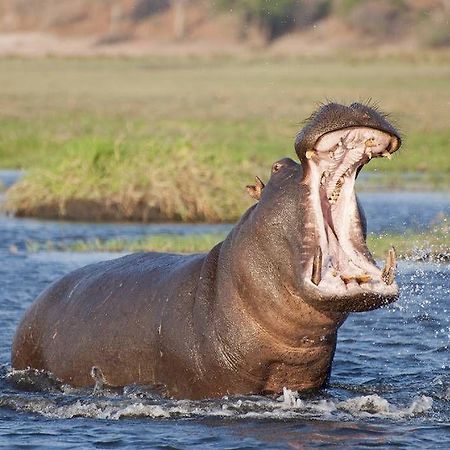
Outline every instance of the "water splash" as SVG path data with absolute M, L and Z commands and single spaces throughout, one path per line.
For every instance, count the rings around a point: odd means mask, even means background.
M 20 412 L 35 413 L 46 417 L 65 419 L 78 417 L 113 420 L 125 418 L 147 418 L 158 419 L 224 417 L 239 419 L 267 419 L 280 420 L 300 418 L 313 418 L 319 420 L 362 418 L 375 417 L 394 420 L 399 420 L 427 413 L 432 409 L 433 401 L 431 397 L 421 396 L 415 399 L 408 405 L 395 405 L 379 395 L 369 395 L 357 396 L 344 400 L 315 397 L 304 398 L 297 392 L 284 388 L 282 396 L 276 397 L 250 396 L 197 401 L 168 399 L 156 394 L 151 387 L 128 386 L 118 391 L 104 390 L 95 392 L 91 389 L 75 389 L 63 384 L 43 371 L 29 370 L 21 371 L 11 370 L 2 378 L 17 388 L 12 392 L 3 391 L 0 397 L 0 408 L 5 408 Z

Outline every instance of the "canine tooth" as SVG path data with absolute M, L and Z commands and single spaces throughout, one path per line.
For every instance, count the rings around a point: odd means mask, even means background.
M 315 253 L 313 260 L 312 273 L 311 280 L 316 286 L 320 283 L 321 279 L 322 263 L 322 251 L 320 246 L 318 246 Z
M 388 285 L 390 285 L 394 282 L 395 276 L 396 266 L 397 262 L 395 248 L 391 247 L 388 252 L 385 265 L 383 269 L 381 277 L 384 282 Z
M 360 284 L 366 283 L 370 281 L 371 281 L 372 277 L 368 274 L 363 274 L 355 277 L 355 278 L 359 285 Z
M 313 150 L 307 150 L 305 154 L 305 155 L 307 159 L 311 159 L 315 154 L 315 151 Z
M 371 151 L 366 149 L 366 150 L 365 152 L 369 159 L 369 161 L 372 157 L 372 153 Z
M 390 152 L 386 151 L 382 153 L 382 154 L 383 157 L 387 157 L 390 161 L 392 158 L 392 156 Z

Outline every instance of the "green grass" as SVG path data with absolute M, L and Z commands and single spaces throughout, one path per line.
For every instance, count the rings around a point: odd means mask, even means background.
M 369 249 L 376 259 L 383 259 L 391 246 L 394 246 L 399 259 L 422 259 L 426 260 L 430 259 L 440 261 L 450 261 L 450 243 L 449 245 L 450 230 L 448 226 L 441 226 L 420 233 L 409 231 L 403 234 L 397 234 L 369 235 L 367 241 Z
M 217 243 L 225 239 L 226 233 L 211 233 L 196 235 L 177 235 L 169 234 L 153 235 L 139 239 L 83 240 L 68 243 L 49 241 L 42 244 L 32 241 L 27 242 L 27 248 L 29 252 L 46 251 L 105 252 L 126 252 L 149 251 L 183 253 L 192 253 L 207 252 Z M 450 231 L 446 222 L 419 234 L 409 231 L 404 234 L 390 234 L 376 235 L 372 234 L 368 236 L 368 246 L 376 259 L 383 259 L 391 246 L 395 246 L 397 254 L 400 259 L 417 258 L 422 259 L 450 260 L 450 254 L 449 235 Z
M 225 238 L 225 234 L 217 233 L 210 234 L 190 235 L 178 235 L 168 234 L 154 235 L 138 239 L 122 239 L 100 240 L 98 239 L 86 241 L 80 240 L 69 243 L 59 243 L 52 241 L 48 241 L 43 244 L 32 241 L 27 241 L 27 251 L 34 252 L 45 250 L 50 251 L 96 252 L 128 252 L 149 251 L 183 253 L 196 253 L 209 251 L 213 246 Z
M 321 59 L 136 59 L 0 59 L 0 167 L 29 169 L 29 175 L 8 193 L 7 208 L 27 214 L 40 214 L 42 206 L 49 205 L 58 216 L 76 218 L 77 210 L 70 201 L 88 201 L 93 209 L 103 206 L 122 220 L 148 220 L 152 218 L 189 221 L 200 220 L 212 221 L 235 220 L 250 203 L 244 187 L 257 175 L 267 180 L 273 160 L 286 156 L 294 157 L 293 139 L 303 120 L 316 108 L 318 102 L 328 99 L 344 102 L 372 98 L 390 113 L 405 135 L 403 149 L 390 161 L 373 161 L 364 171 L 385 174 L 383 184 L 401 186 L 403 172 L 423 173 L 420 184 L 448 189 L 450 176 L 448 101 L 445 95 L 450 81 L 450 61 L 446 58 L 424 58 L 415 59 L 375 58 L 337 60 Z

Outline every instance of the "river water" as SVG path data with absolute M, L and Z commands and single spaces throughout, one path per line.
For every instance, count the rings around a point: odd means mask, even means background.
M 403 261 L 399 265 L 400 301 L 377 311 L 351 315 L 340 330 L 330 386 L 312 394 L 299 394 L 287 390 L 279 397 L 244 397 L 205 401 L 178 401 L 162 398 L 150 390 L 131 386 L 115 391 L 74 390 L 42 374 L 12 371 L 10 367 L 10 346 L 14 331 L 25 309 L 48 283 L 78 267 L 95 261 L 118 256 L 113 254 L 58 252 L 27 253 L 26 241 L 69 241 L 80 239 L 121 237 L 130 238 L 152 233 L 191 233 L 225 230 L 230 226 L 174 225 L 75 224 L 11 218 L 0 215 L 0 448 L 140 448 L 179 449 L 186 448 L 217 449 L 287 448 L 291 449 L 340 447 L 349 448 L 450 448 L 450 363 L 449 352 L 450 330 L 450 265 Z M 450 196 L 446 194 L 428 194 L 385 193 L 361 195 L 370 230 L 379 233 L 410 228 L 419 229 L 432 223 L 437 216 L 450 215 Z

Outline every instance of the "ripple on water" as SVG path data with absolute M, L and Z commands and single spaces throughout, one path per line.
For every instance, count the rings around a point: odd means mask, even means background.
M 116 420 L 127 418 L 141 418 L 174 419 L 199 417 L 203 418 L 220 417 L 238 419 L 266 419 L 279 420 L 304 418 L 320 420 L 348 420 L 354 418 L 367 418 L 374 417 L 398 420 L 425 414 L 432 409 L 433 401 L 431 397 L 423 395 L 419 396 L 406 405 L 396 405 L 377 394 L 353 396 L 344 400 L 330 397 L 326 398 L 322 395 L 303 397 L 294 391 L 284 388 L 281 396 L 264 396 L 238 397 L 196 401 L 167 399 L 160 396 L 152 389 L 133 386 L 129 386 L 119 390 L 98 392 L 94 394 L 92 390 L 84 389 L 75 389 L 63 384 L 50 375 L 42 371 L 28 370 L 8 370 L 3 376 L 3 381 L 16 388 L 15 393 L 5 392 L 0 395 L 0 408 L 7 408 L 19 412 L 35 413 L 50 418 L 66 419 L 77 417 Z M 28 394 L 33 390 L 33 395 Z

